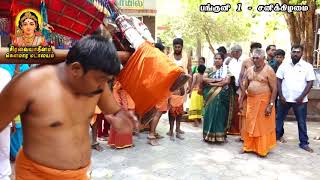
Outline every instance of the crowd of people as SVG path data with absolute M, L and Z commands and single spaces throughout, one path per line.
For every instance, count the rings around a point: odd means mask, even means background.
M 193 75 L 193 84 L 200 82 L 201 86 L 195 86 L 192 92 L 197 92 L 197 95 L 191 94 L 190 118 L 194 115 L 194 104 L 203 102 L 203 139 L 207 142 L 227 142 L 227 134 L 235 135 L 236 134 L 240 135 L 239 141 L 243 141 L 242 153 L 247 152 L 254 152 L 260 156 L 264 157 L 276 144 L 276 140 L 282 143 L 286 143 L 284 136 L 284 122 L 290 108 L 293 108 L 296 119 L 298 123 L 300 147 L 309 152 L 314 152 L 309 146 L 306 121 L 307 109 L 307 95 L 312 87 L 315 76 L 312 65 L 302 59 L 303 51 L 303 45 L 293 45 L 291 49 L 291 60 L 285 61 L 285 51 L 281 49 L 276 49 L 276 45 L 268 45 L 264 52 L 261 44 L 255 42 L 251 44 L 249 58 L 244 59 L 242 55 L 242 49 L 238 44 L 232 47 L 229 55 L 225 47 L 217 48 L 218 52 L 214 54 L 214 67 L 208 69 L 204 75 L 200 72 Z M 198 70 L 202 69 L 203 58 L 199 58 Z M 201 106 L 197 110 L 201 111 Z
M 299 132 L 300 147 L 309 152 L 314 151 L 309 147 L 306 122 L 307 102 L 308 102 L 307 95 L 311 88 L 315 77 L 312 65 L 302 59 L 303 51 L 303 46 L 299 45 L 292 46 L 291 51 L 291 60 L 284 61 L 286 53 L 281 49 L 276 49 L 276 45 L 268 45 L 264 51 L 261 44 L 256 42 L 251 44 L 249 58 L 243 58 L 242 49 L 240 45 L 234 45 L 228 54 L 224 46 L 219 47 L 214 55 L 214 63 L 213 67 L 205 67 L 206 60 L 204 57 L 200 57 L 196 66 L 191 67 L 191 62 L 187 55 L 183 50 L 183 40 L 179 38 L 173 39 L 173 51 L 169 56 L 175 64 L 184 69 L 186 73 L 190 73 L 193 77 L 188 84 L 176 91 L 169 97 L 156 106 L 157 110 L 150 124 L 150 131 L 148 137 L 148 143 L 152 145 L 160 145 L 159 139 L 165 137 L 156 132 L 157 125 L 162 114 L 168 113 L 169 125 L 168 135 L 172 141 L 176 138 L 183 140 L 184 131 L 182 131 L 180 123 L 184 115 L 187 113 L 189 122 L 193 122 L 196 128 L 203 120 L 203 141 L 210 143 L 223 143 L 227 142 L 227 135 L 240 135 L 239 142 L 243 141 L 243 147 L 240 152 L 254 152 L 260 156 L 265 157 L 271 149 L 276 146 L 276 140 L 282 143 L 286 143 L 284 136 L 284 121 L 290 108 L 292 107 L 297 119 Z M 186 98 L 190 97 L 190 104 L 187 112 L 185 112 Z M 132 135 L 127 144 L 119 147 L 128 147 L 132 145 Z M 162 44 L 157 43 L 156 47 L 163 51 L 164 48 Z M 128 100 L 121 100 L 127 103 Z M 119 104 L 124 104 L 120 100 Z

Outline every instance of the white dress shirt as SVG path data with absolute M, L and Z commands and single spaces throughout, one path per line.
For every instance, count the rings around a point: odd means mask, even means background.
M 292 61 L 288 61 L 281 64 L 276 74 L 278 78 L 283 80 L 282 83 L 282 93 L 285 98 L 287 102 L 296 102 L 296 99 L 301 95 L 304 90 L 306 86 L 308 81 L 312 81 L 315 80 L 315 75 L 314 70 L 311 64 L 301 59 L 298 63 L 294 65 Z M 306 95 L 303 101 L 304 102 L 308 102 L 308 99 Z
M 229 66 L 229 71 L 230 71 L 233 76 L 234 74 L 235 79 L 235 83 L 238 88 L 239 86 L 239 78 L 240 74 L 243 61 L 242 55 L 238 60 L 234 58 L 232 58 L 228 66 Z

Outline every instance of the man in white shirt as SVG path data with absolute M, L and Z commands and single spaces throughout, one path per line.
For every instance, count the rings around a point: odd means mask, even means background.
M 236 105 L 234 106 L 236 107 L 234 112 L 233 117 L 231 121 L 230 129 L 228 130 L 227 134 L 236 135 L 240 135 L 240 122 L 239 115 L 238 115 L 240 111 L 239 110 L 239 106 L 238 102 L 240 90 L 239 85 L 239 79 L 242 65 L 243 61 L 242 54 L 242 49 L 240 45 L 234 45 L 231 49 L 231 56 L 233 57 L 228 64 L 226 63 L 230 72 L 235 78 L 235 84 L 237 89 L 237 93 L 235 101 Z
M 312 65 L 305 61 L 301 59 L 303 52 L 303 46 L 299 45 L 294 45 L 291 49 L 291 57 L 292 61 L 285 62 L 281 64 L 276 74 L 278 79 L 278 89 L 279 97 L 277 113 L 276 131 L 277 135 L 277 139 L 281 142 L 285 142 L 283 136 L 284 132 L 283 125 L 289 110 L 292 107 L 296 118 L 298 123 L 299 137 L 300 142 L 299 147 L 309 152 L 314 152 L 309 146 L 308 140 L 306 120 L 307 112 L 307 104 L 308 100 L 307 95 L 312 87 L 315 76 L 314 71 Z
M 10 125 L 8 125 L 4 130 L 0 132 L 0 180 L 10 180 L 11 171 L 10 160 Z M 11 77 L 10 73 L 6 70 L 2 68 L 0 68 L 0 93 L 2 90 L 11 79 Z

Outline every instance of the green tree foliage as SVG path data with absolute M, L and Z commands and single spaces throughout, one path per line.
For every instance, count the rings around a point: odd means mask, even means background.
M 192 48 L 196 47 L 196 42 L 198 37 L 202 43 L 205 42 L 209 43 L 210 48 L 212 51 L 212 43 L 216 43 L 235 42 L 241 41 L 248 40 L 251 30 L 251 24 L 244 18 L 242 13 L 238 13 L 234 11 L 225 12 L 217 13 L 217 14 L 210 12 L 205 13 L 199 11 L 199 5 L 206 2 L 202 0 L 182 0 L 182 1 L 186 7 L 185 13 L 182 17 L 169 19 L 166 25 L 169 29 L 163 33 L 162 33 L 160 37 L 163 41 L 171 43 L 172 40 L 176 35 L 181 34 L 185 42 L 186 46 Z

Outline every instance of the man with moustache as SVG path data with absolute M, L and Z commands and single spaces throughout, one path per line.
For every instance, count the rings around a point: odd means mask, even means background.
M 300 145 L 299 143 L 300 148 L 312 153 L 313 151 L 309 146 L 307 131 L 306 119 L 307 113 L 307 106 L 308 100 L 307 96 L 310 91 L 312 87 L 315 76 L 314 71 L 312 65 L 307 62 L 301 58 L 303 54 L 303 45 L 293 45 L 291 49 L 291 61 L 285 62 L 282 63 L 276 73 L 277 77 L 277 82 L 279 98 L 277 110 L 276 125 L 276 131 L 277 139 L 281 142 L 285 142 L 283 137 L 284 133 L 283 125 L 289 110 L 292 107 L 298 124 L 299 135 Z
M 24 134 L 24 144 L 16 159 L 16 180 L 29 179 L 35 180 L 42 179 L 54 180 L 59 179 L 69 180 L 74 179 L 87 180 L 87 170 L 90 164 L 90 155 L 91 157 L 89 134 L 89 123 L 93 116 L 96 105 L 106 114 L 114 114 L 113 118 L 109 119 L 112 126 L 120 132 L 127 133 L 132 132 L 133 127 L 137 126 L 136 120 L 135 116 L 120 107 L 115 100 L 108 86 L 107 81 L 120 72 L 120 64 L 115 47 L 108 39 L 95 35 L 93 36 L 86 36 L 76 43 L 69 51 L 65 62 L 55 65 L 42 66 L 31 70 L 19 75 L 10 82 L 3 90 L 0 95 L 0 131 L 4 130 L 14 117 L 21 114 L 23 132 Z

